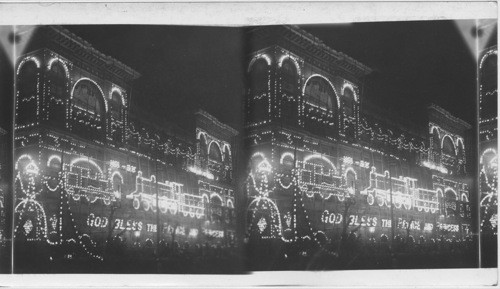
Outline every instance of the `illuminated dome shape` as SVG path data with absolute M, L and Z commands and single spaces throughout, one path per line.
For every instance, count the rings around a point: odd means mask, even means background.
M 25 199 L 18 204 L 15 208 L 16 229 L 14 233 L 24 235 L 28 241 L 37 241 L 46 239 L 47 235 L 47 221 L 45 211 L 41 204 L 31 199 Z
M 280 214 L 278 208 L 274 202 L 270 199 L 266 197 L 256 197 L 249 205 L 247 211 L 248 213 L 247 218 L 249 226 L 247 231 L 251 234 L 256 234 L 263 238 L 277 238 L 281 237 L 281 223 Z

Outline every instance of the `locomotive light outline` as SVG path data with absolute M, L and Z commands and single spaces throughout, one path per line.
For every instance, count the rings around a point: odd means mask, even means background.
M 375 204 L 381 207 L 385 205 L 390 208 L 391 204 L 391 196 L 388 180 L 392 183 L 392 197 L 394 206 L 398 209 L 403 209 L 410 210 L 415 207 L 420 212 L 422 211 L 436 213 L 439 209 L 438 191 L 421 188 L 416 186 L 417 179 L 409 177 L 405 177 L 401 176 L 397 178 L 392 177 L 387 170 L 382 174 L 376 172 L 376 167 L 372 166 L 369 177 L 370 183 L 369 187 L 360 191 L 360 195 L 367 195 L 367 203 L 371 206 Z
M 152 210 L 151 211 L 156 212 L 158 206 L 156 200 L 156 184 L 158 184 L 158 192 L 159 208 L 161 213 L 165 214 L 168 212 L 174 215 L 180 212 L 185 216 L 188 216 L 199 219 L 205 216 L 205 202 L 202 196 L 194 195 L 182 192 L 183 184 L 175 182 L 167 181 L 161 182 L 156 180 L 156 176 L 152 175 L 148 178 L 143 177 L 142 171 L 138 171 L 136 178 L 136 189 L 125 197 L 130 200 L 131 198 L 134 209 L 138 210 L 142 207 L 146 211 Z

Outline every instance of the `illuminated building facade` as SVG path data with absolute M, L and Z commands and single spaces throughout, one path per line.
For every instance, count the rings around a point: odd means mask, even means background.
M 484 51 L 478 63 L 479 67 L 479 107 L 480 111 L 479 116 L 479 147 L 480 157 L 479 161 L 480 177 L 480 185 L 481 229 L 483 234 L 496 234 L 497 230 L 497 221 L 498 217 L 497 213 L 498 185 L 497 179 L 498 175 L 497 166 L 498 166 L 497 151 L 498 147 L 497 143 L 498 139 L 497 130 L 498 126 L 497 95 L 497 90 L 498 86 L 497 81 L 497 46 L 488 48 Z
M 159 229 L 159 240 L 220 243 L 233 241 L 235 229 L 234 215 L 233 147 L 236 131 L 218 121 L 208 113 L 201 110 L 195 114 L 197 129 L 190 133 L 178 129 L 174 132 L 164 124 L 149 123 L 130 113 L 130 88 L 128 82 L 139 77 L 139 73 L 122 63 L 96 50 L 89 43 L 61 27 L 39 27 L 26 54 L 20 57 L 17 64 L 15 147 L 15 226 L 16 239 L 45 241 L 52 245 L 75 244 L 97 259 L 101 258 L 96 247 L 105 240 L 116 237 L 132 242 L 155 244 Z
M 249 236 L 265 239 L 281 239 L 287 242 L 302 239 L 308 239 L 322 242 L 339 238 L 344 228 L 355 231 L 364 238 L 380 239 L 383 235 L 390 237 L 393 226 L 395 236 L 430 239 L 442 236 L 448 239 L 466 237 L 470 232 L 469 185 L 466 181 L 466 159 L 464 138 L 471 126 L 436 105 L 428 107 L 427 127 L 411 128 L 400 125 L 398 121 L 389 119 L 363 103 L 364 81 L 371 69 L 346 55 L 330 48 L 308 32 L 293 26 L 276 26 L 251 29 L 247 34 L 251 48 L 247 64 L 248 85 L 245 102 L 245 127 L 244 146 L 248 152 L 249 167 L 245 183 L 248 200 L 246 218 L 246 230 Z

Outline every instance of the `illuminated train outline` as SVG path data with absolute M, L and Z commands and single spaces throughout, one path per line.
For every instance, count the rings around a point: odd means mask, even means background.
M 395 207 L 399 209 L 404 207 L 407 211 L 413 208 L 413 207 L 420 211 L 435 213 L 439 210 L 438 194 L 437 190 L 430 190 L 416 187 L 416 183 L 417 179 L 401 176 L 398 178 L 390 177 L 392 184 L 392 201 Z M 359 193 L 362 195 L 367 195 L 367 204 L 372 205 L 376 204 L 381 207 L 385 204 L 389 208 L 391 204 L 391 197 L 389 185 L 389 172 L 385 171 L 383 175 L 376 172 L 376 168 L 372 167 L 370 174 L 370 186 Z
M 109 180 L 105 177 L 101 168 L 94 161 L 84 157 L 73 159 L 70 164 L 63 164 L 63 178 L 66 190 L 73 198 L 77 202 L 83 195 L 89 202 L 93 203 L 100 199 L 107 205 L 116 200 L 116 196 L 108 188 L 108 184 Z M 79 163 L 83 163 L 88 164 L 88 167 L 76 165 Z M 96 171 L 92 170 L 92 166 Z M 49 159 L 49 164 L 51 160 Z
M 168 212 L 172 214 L 177 214 L 178 212 L 182 212 L 184 216 L 201 219 L 205 214 L 205 205 L 203 196 L 194 195 L 185 193 L 182 192 L 183 184 L 167 181 L 163 182 L 157 181 L 155 176 L 153 175 L 149 178 L 142 177 L 142 171 L 138 171 L 136 178 L 136 189 L 125 197 L 130 200 L 131 198 L 133 207 L 137 210 L 142 207 L 145 211 L 151 210 L 155 213 L 157 208 L 156 197 L 156 183 L 158 186 L 158 192 L 159 208 L 161 213 L 165 214 Z

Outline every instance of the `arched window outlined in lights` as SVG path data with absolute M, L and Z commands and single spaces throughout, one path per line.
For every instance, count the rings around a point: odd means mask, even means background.
M 49 83 L 49 101 L 48 120 L 54 125 L 62 127 L 66 125 L 66 102 L 68 97 L 67 93 L 69 80 L 67 77 L 67 69 L 63 63 L 58 60 L 51 63 L 48 73 Z
M 83 79 L 78 82 L 74 87 L 72 97 L 73 105 L 87 113 L 99 116 L 103 116 L 105 112 L 105 108 L 104 97 L 101 92 L 100 88 L 93 82 L 89 80 Z
M 17 93 L 17 106 L 16 125 L 28 125 L 34 123 L 37 117 L 37 98 L 39 82 L 38 79 L 39 65 L 34 61 L 29 60 L 20 64 L 18 72 Z
M 331 111 L 336 110 L 339 106 L 339 98 L 337 93 L 332 83 L 326 78 L 318 74 L 316 74 L 311 76 L 307 79 L 303 89 L 303 95 L 304 101 L 314 106 L 322 108 Z
M 282 87 L 282 92 L 294 94 L 297 91 L 298 87 L 298 72 L 295 63 L 289 58 L 287 58 L 282 61 L 281 68 L 281 75 L 282 77 L 281 81 Z

